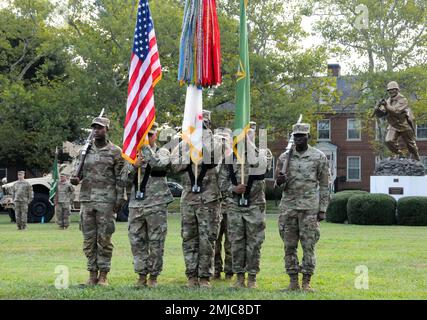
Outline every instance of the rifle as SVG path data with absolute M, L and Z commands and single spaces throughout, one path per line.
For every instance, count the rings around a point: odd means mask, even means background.
M 286 175 L 288 172 L 289 164 L 291 156 L 292 156 L 294 144 L 294 137 L 293 133 L 292 133 L 287 146 L 285 150 L 285 153 L 286 157 L 283 163 L 282 168 L 280 172 L 281 175 Z M 297 124 L 301 123 L 302 119 L 302 114 L 300 114 Z
M 371 115 L 371 117 L 372 119 L 375 115 L 378 118 L 382 118 L 386 116 L 387 115 L 387 111 L 384 111 L 380 109 L 381 106 L 386 104 L 386 100 L 383 98 L 377 103 Z
M 81 151 L 79 164 L 76 170 L 73 175 L 74 177 L 78 177 L 81 181 L 82 177 L 82 172 L 84 164 L 87 154 L 91 147 L 93 142 L 94 130 L 93 128 L 85 142 L 85 144 Z M 102 117 L 104 113 L 105 109 L 103 108 L 101 111 L 100 115 L 97 117 Z

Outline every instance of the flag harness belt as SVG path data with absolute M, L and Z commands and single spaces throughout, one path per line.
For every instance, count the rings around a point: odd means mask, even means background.
M 265 174 L 260 174 L 262 175 L 249 175 L 248 182 L 247 184 L 245 193 L 243 195 L 246 200 L 243 204 L 239 199 L 238 205 L 244 207 L 248 207 L 250 206 L 250 202 L 249 197 L 250 199 L 250 194 L 254 181 L 259 180 L 264 180 L 265 178 Z M 228 169 L 228 174 L 231 181 L 234 186 L 237 186 L 238 184 L 235 172 L 233 166 L 233 164 L 229 164 L 227 165 Z
M 191 163 L 187 166 L 186 171 L 188 172 L 192 187 L 192 192 L 195 193 L 201 193 L 202 191 L 203 184 L 202 183 L 205 176 L 207 172 L 207 170 L 215 168 L 218 164 L 208 164 L 202 163 L 201 168 L 201 170 L 197 178 L 197 185 L 196 183 L 196 179 L 194 173 L 192 169 L 192 163 Z
M 153 177 L 166 177 L 167 173 L 167 171 L 152 171 L 151 165 L 147 164 L 142 181 L 141 182 L 139 188 L 140 192 L 136 191 L 138 190 L 138 178 L 136 174 L 134 181 L 135 187 L 135 198 L 138 200 L 143 200 L 145 195 L 146 187 L 150 176 Z

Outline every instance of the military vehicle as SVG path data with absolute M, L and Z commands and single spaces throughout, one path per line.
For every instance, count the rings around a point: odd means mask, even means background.
M 38 178 L 33 178 L 25 179 L 32 185 L 34 197 L 28 208 L 28 223 L 46 223 L 50 221 L 54 215 L 54 207 L 49 200 L 49 192 L 53 179 L 51 174 L 46 175 L 46 176 Z M 2 185 L 4 195 L 0 202 L 0 206 L 6 209 L 12 221 L 15 221 L 14 204 L 11 195 L 11 191 L 13 186 L 16 181 Z M 60 165 L 59 172 L 67 172 L 72 169 L 70 163 Z M 72 212 L 79 212 L 79 203 L 75 201 L 72 205 Z M 78 193 L 81 186 L 77 186 L 75 191 L 76 197 L 75 199 L 78 199 Z

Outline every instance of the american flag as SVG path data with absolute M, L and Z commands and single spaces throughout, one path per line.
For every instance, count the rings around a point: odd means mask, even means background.
M 138 151 L 144 142 L 146 136 L 155 120 L 154 91 L 154 87 L 161 78 L 161 68 L 157 46 L 153 22 L 149 8 L 148 0 L 139 0 L 138 12 L 135 30 L 134 39 L 129 76 L 128 95 L 127 102 L 122 154 L 123 157 L 133 163 L 135 162 Z

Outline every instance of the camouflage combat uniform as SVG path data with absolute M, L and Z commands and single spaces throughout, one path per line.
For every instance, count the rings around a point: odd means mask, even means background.
M 14 204 L 15 217 L 17 226 L 19 230 L 26 229 L 27 223 L 27 217 L 28 207 L 30 203 L 33 199 L 33 190 L 31 185 L 28 181 L 22 180 L 24 181 L 18 181 L 14 183 L 12 190 L 12 196 Z
M 398 143 L 399 136 L 403 140 L 408 149 L 409 153 L 413 155 L 416 160 L 420 160 L 418 148 L 416 144 L 416 141 L 414 129 L 409 123 L 409 122 L 413 123 L 414 118 L 408 105 L 408 101 L 400 92 L 396 97 L 386 99 L 386 112 L 387 110 L 386 119 L 389 124 L 385 140 L 387 146 L 394 154 L 402 155 L 402 151 Z
M 319 239 L 320 235 L 320 227 L 317 216 L 319 211 L 326 212 L 329 200 L 329 190 L 328 186 L 329 176 L 328 161 L 325 155 L 321 151 L 310 146 L 309 145 L 307 150 L 301 154 L 294 149 L 289 164 L 288 178 L 286 183 L 282 184 L 283 191 L 282 198 L 279 207 L 280 212 L 279 221 L 279 233 L 285 245 L 285 265 L 286 273 L 290 275 L 301 273 L 309 275 L 313 274 L 316 266 L 315 245 Z M 300 267 L 298 262 L 297 251 L 299 241 L 301 242 L 303 253 L 302 265 Z M 282 169 L 285 154 L 283 153 L 278 159 L 276 173 Z
M 120 186 L 120 173 L 123 167 L 124 160 L 121 156 L 121 148 L 108 141 L 105 147 L 98 148 L 94 143 L 88 152 L 83 168 L 81 187 L 79 198 L 81 204 L 80 217 L 80 228 L 84 236 L 83 250 L 87 258 L 87 267 L 88 271 L 92 271 L 109 272 L 111 264 L 113 245 L 111 241 L 111 237 L 115 230 L 115 217 L 114 208 L 124 197 L 124 188 Z
M 74 200 L 74 188 L 69 181 L 61 182 L 60 180 L 58 183 L 57 197 L 57 202 L 55 206 L 56 216 L 56 221 L 59 226 L 63 228 L 68 228 L 70 223 L 69 219 L 71 210 L 71 204 Z
M 213 276 L 214 270 L 215 240 L 217 240 L 221 216 L 220 207 L 220 201 L 221 195 L 218 183 L 218 169 L 212 160 L 210 164 L 199 164 L 197 170 L 199 178 L 204 165 L 206 168 L 206 173 L 201 183 L 202 187 L 200 193 L 193 193 L 189 170 L 195 175 L 196 169 L 195 164 L 178 163 L 174 159 L 172 167 L 174 171 L 182 174 L 182 178 L 183 190 L 181 198 L 180 208 L 182 219 L 181 230 L 181 234 L 183 241 L 182 245 L 186 269 L 185 273 L 188 279 L 203 278 L 204 280 Z M 203 140 L 210 139 L 212 136 L 207 135 Z M 203 145 L 211 146 L 210 142 Z
M 220 187 L 223 191 L 224 202 L 229 210 L 227 215 L 232 254 L 232 265 L 233 273 L 240 274 L 248 273 L 249 275 L 254 277 L 259 272 L 261 247 L 265 239 L 266 216 L 265 179 L 265 173 L 271 169 L 271 159 L 267 159 L 267 150 L 261 150 L 256 156 L 256 162 L 246 163 L 244 167 L 244 184 L 248 187 L 249 178 L 253 181 L 249 192 L 246 196 L 249 201 L 248 206 L 238 206 L 239 200 L 242 196 L 232 192 L 235 186 L 232 182 L 232 178 L 231 170 L 233 170 L 236 184 L 241 184 L 241 165 L 236 159 L 233 164 L 224 165 L 221 169 L 220 178 Z
M 137 200 L 135 197 L 135 186 L 137 175 L 137 170 L 132 164 L 128 163 L 124 166 L 121 175 L 122 183 L 128 185 L 133 184 L 129 205 L 129 238 L 134 259 L 134 269 L 137 274 L 143 275 L 158 276 L 162 270 L 163 264 L 164 247 L 167 230 L 167 205 L 173 201 L 172 194 L 167 184 L 166 173 L 170 165 L 170 154 L 168 150 L 155 147 L 145 146 L 141 149 L 144 157 L 144 162 L 142 170 L 142 176 L 144 176 L 147 169 L 147 163 L 150 167 L 151 174 L 147 181 L 143 200 Z

